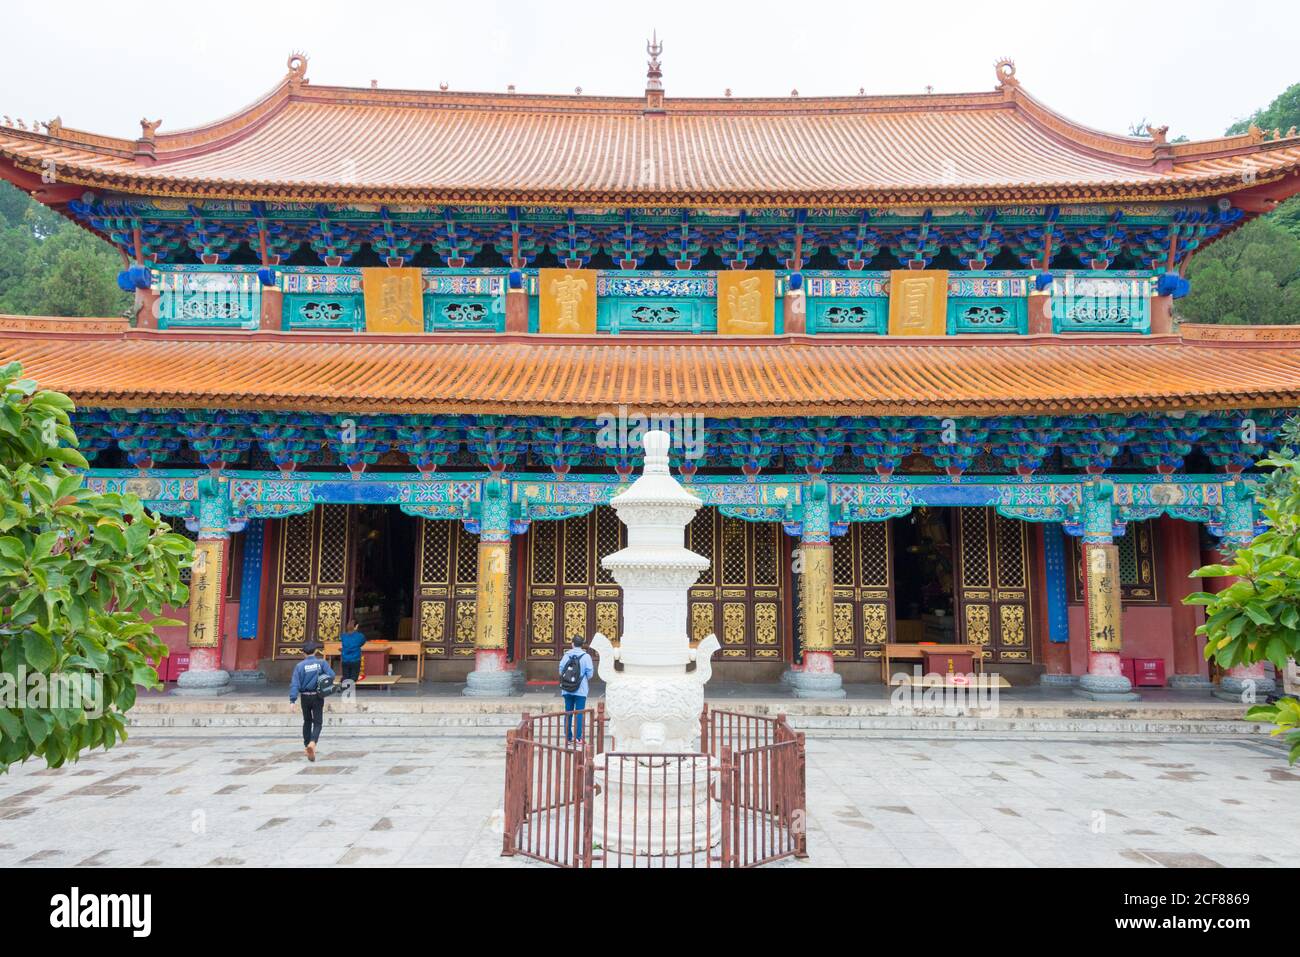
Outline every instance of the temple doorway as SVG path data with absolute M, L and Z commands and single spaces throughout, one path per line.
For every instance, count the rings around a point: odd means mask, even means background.
M 943 642 L 957 642 L 954 586 L 953 509 L 919 506 L 906 516 L 893 520 L 895 643 Z
M 353 589 L 352 614 L 362 632 L 371 640 L 408 641 L 412 639 L 413 590 L 415 581 L 416 549 L 420 520 L 393 506 L 360 505 L 355 507 L 356 562 Z

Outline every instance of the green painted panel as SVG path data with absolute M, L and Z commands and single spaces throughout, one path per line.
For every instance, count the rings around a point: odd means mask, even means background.
M 362 331 L 365 327 L 364 320 L 363 297 L 358 294 L 286 294 L 283 298 L 283 326 L 288 329 L 314 329 L 348 331 Z
M 947 306 L 947 330 L 949 334 L 980 333 L 1027 334 L 1027 302 L 1024 298 L 978 297 L 949 298 Z
M 424 323 L 426 331 L 505 331 L 505 314 L 504 305 L 500 297 L 468 295 L 424 295 Z
M 888 300 L 881 298 L 833 298 L 807 300 L 807 331 L 812 334 L 847 333 L 885 334 L 888 329 Z
M 614 334 L 666 332 L 699 334 L 717 332 L 716 301 L 698 298 L 647 296 L 643 297 L 618 297 L 598 300 L 597 309 L 597 331 Z

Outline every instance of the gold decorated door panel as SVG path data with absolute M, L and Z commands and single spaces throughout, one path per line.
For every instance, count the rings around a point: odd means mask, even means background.
M 332 641 L 338 639 L 350 609 L 355 517 L 351 507 L 346 505 L 321 505 L 306 513 L 285 518 L 281 521 L 276 578 L 274 658 L 302 657 L 304 644 L 310 640 Z
M 587 514 L 562 520 L 533 520 L 526 539 L 527 559 L 526 619 L 524 623 L 525 654 L 531 658 L 558 660 L 574 635 L 581 635 L 588 640 L 598 631 L 615 641 L 622 634 L 622 596 L 620 587 L 600 565 L 600 559 L 624 547 L 625 533 L 612 507 L 600 505 Z
M 832 623 L 833 654 L 838 659 L 855 661 L 881 658 L 883 645 L 891 640 L 893 624 L 891 566 L 891 526 L 889 522 L 855 523 L 850 525 L 846 534 L 832 539 L 832 572 L 833 590 Z
M 785 585 L 779 523 L 755 523 L 722 515 L 717 508 L 700 508 L 687 529 L 687 548 L 710 559 L 710 567 L 689 591 L 689 634 L 695 642 L 713 633 L 721 644 L 720 659 L 763 661 L 781 660 L 784 654 L 782 605 Z
M 415 636 L 421 641 L 425 657 L 442 660 L 472 657 L 475 652 L 478 535 L 470 534 L 459 521 L 421 519 L 418 537 L 413 619 Z
M 986 507 L 960 507 L 958 511 L 958 549 L 957 604 L 962 637 L 967 643 L 984 646 L 984 660 L 994 663 L 1031 663 L 1032 643 L 1030 639 L 1030 566 L 1026 524 L 1003 516 Z

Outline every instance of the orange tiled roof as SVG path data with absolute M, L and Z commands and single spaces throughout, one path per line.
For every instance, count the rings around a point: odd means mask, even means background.
M 128 331 L 124 324 L 76 332 L 78 320 L 0 319 L 0 361 L 20 360 L 28 376 L 87 405 L 138 407 L 163 406 L 371 412 L 516 413 L 591 416 L 624 404 L 637 408 L 697 412 L 718 416 L 874 414 L 982 414 L 1300 406 L 1300 339 L 1269 341 L 1250 338 L 1202 341 L 1168 336 L 1136 341 L 1104 336 L 1070 338 L 1034 336 L 992 342 L 972 337 L 920 340 L 790 337 L 760 339 L 628 336 L 589 338 L 447 334 L 427 337 L 363 336 L 348 340 L 307 333 L 224 333 Z
M 1032 99 L 1004 69 L 998 89 L 990 93 L 771 99 L 665 99 L 662 112 L 649 111 L 643 98 L 474 94 L 313 86 L 304 78 L 305 61 L 266 97 L 232 117 L 206 126 L 135 141 L 85 133 L 57 124 L 51 135 L 0 127 L 0 164 L 15 176 L 40 174 L 52 162 L 60 183 L 159 196 L 437 203 L 718 206 L 815 205 L 901 206 L 1003 202 L 1156 200 L 1225 194 L 1300 173 L 1300 137 L 1267 141 L 1258 133 L 1182 145 L 1102 133 L 1075 124 Z

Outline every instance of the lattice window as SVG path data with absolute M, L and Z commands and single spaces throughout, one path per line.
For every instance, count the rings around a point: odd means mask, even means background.
M 687 527 L 688 549 L 710 560 L 710 567 L 702 575 L 697 585 L 711 584 L 718 579 L 713 564 L 713 530 L 714 510 L 706 507 L 698 510 Z
M 848 534 L 832 539 L 832 577 L 834 586 L 852 587 L 855 585 L 853 563 L 853 533 L 851 529 Z
M 598 506 L 596 510 L 596 540 L 598 560 L 597 581 L 601 583 L 614 583 L 610 573 L 599 565 L 599 560 L 619 550 L 621 546 L 621 533 L 622 525 L 613 509 L 608 506 Z
M 311 542 L 313 522 L 311 512 L 309 512 L 285 518 L 282 531 L 284 539 L 282 551 L 281 581 L 287 584 L 309 584 L 311 580 Z
M 584 585 L 588 583 L 588 557 L 587 543 L 588 521 L 586 515 L 563 520 L 564 538 L 564 575 L 566 583 Z
M 765 522 L 751 525 L 752 530 L 754 554 L 753 584 L 774 586 L 778 584 L 779 569 L 777 527 L 775 523 Z
M 889 587 L 888 525 L 885 521 L 856 524 L 859 545 L 860 583 L 862 587 Z
M 452 523 L 447 521 L 436 521 L 424 520 L 422 524 L 423 530 L 423 549 L 421 559 L 421 584 L 448 584 L 449 562 L 449 536 L 452 532 Z
M 478 562 L 477 557 L 479 540 L 478 536 L 468 533 L 462 525 L 454 531 L 457 536 L 456 551 L 456 580 L 458 584 L 476 584 L 478 576 Z
M 1022 588 L 1026 586 L 1025 571 L 1024 536 L 1022 524 L 1018 521 L 996 514 L 994 519 L 997 548 L 997 561 L 999 588 Z
M 532 583 L 538 585 L 552 585 L 556 583 L 556 563 L 557 523 L 552 520 L 532 522 Z
M 344 584 L 346 580 L 349 510 L 347 505 L 323 505 L 321 510 L 320 570 L 318 580 L 320 584 Z
M 960 511 L 962 553 L 962 585 L 968 587 L 990 587 L 990 563 L 988 550 L 987 522 L 985 509 L 981 507 L 962 507 Z
M 743 520 L 724 516 L 722 520 L 722 584 L 727 585 L 746 585 L 745 532 Z

